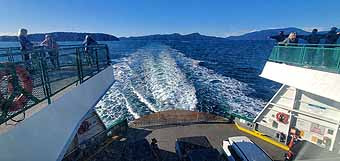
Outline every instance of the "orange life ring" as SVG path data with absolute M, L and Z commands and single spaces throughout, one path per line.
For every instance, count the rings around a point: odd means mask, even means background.
M 285 113 L 281 112 L 278 112 L 276 115 L 276 117 L 277 121 L 285 124 L 288 124 L 289 115 Z
M 28 93 L 32 93 L 33 89 L 33 83 L 28 71 L 22 66 L 18 65 L 14 66 L 10 65 L 6 65 L 5 68 L 5 70 L 1 71 L 0 78 L 0 85 L 4 77 L 8 77 L 7 91 L 9 96 L 13 94 L 18 91 L 15 91 L 14 85 L 11 83 L 13 80 L 12 74 L 8 68 L 15 67 L 15 71 L 19 82 L 18 82 L 22 87 L 24 91 Z M 19 91 L 20 92 L 13 100 L 11 105 L 9 108 L 9 112 L 17 111 L 25 106 L 28 100 L 27 96 L 21 92 Z M 0 98 L 4 99 L 2 94 L 0 90 Z

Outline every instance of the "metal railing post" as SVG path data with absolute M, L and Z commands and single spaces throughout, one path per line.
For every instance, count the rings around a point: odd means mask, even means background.
M 107 64 L 109 67 L 110 63 L 109 50 L 108 45 L 105 44 L 106 57 L 107 61 Z
M 83 82 L 83 81 L 82 66 L 80 53 L 79 48 L 76 48 L 76 60 L 77 64 L 78 78 L 81 85 Z
M 278 46 L 275 47 L 274 60 L 278 60 L 279 58 L 281 48 Z
M 8 48 L 7 51 L 7 55 L 9 63 L 10 62 L 14 62 L 14 58 L 12 54 L 11 53 L 11 48 Z
M 99 66 L 98 54 L 98 50 L 99 49 L 95 48 L 95 52 L 96 62 L 97 71 L 99 72 L 100 71 Z
M 303 51 L 301 51 L 302 53 L 302 57 L 300 61 L 301 65 L 304 65 L 305 63 L 304 59 L 305 59 L 306 52 L 307 48 L 306 46 L 303 46 L 301 50 Z
M 44 56 L 40 53 L 39 53 L 39 57 L 36 59 L 40 59 L 39 63 L 40 65 L 41 72 L 42 84 L 44 91 L 46 97 L 48 101 L 48 104 L 51 104 L 51 97 L 50 84 L 47 71 L 47 66 L 45 65 L 46 61 L 45 62 L 45 57 L 41 57 Z M 38 51 L 40 52 L 42 51 Z
M 337 49 L 336 47 L 335 50 L 337 50 L 337 56 L 338 60 L 337 65 L 337 73 L 340 73 L 340 48 Z
M 280 46 L 274 46 L 272 50 L 270 57 L 269 55 L 269 60 L 276 61 L 278 61 L 279 57 L 280 50 L 281 50 Z

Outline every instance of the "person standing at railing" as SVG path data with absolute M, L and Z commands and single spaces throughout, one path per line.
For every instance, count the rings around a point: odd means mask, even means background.
M 284 35 L 284 31 L 280 31 L 278 35 L 268 37 L 275 40 L 278 42 L 278 43 L 284 41 L 287 37 L 287 35 Z
M 332 27 L 330 31 L 325 35 L 325 40 L 326 48 L 331 48 L 329 49 L 325 50 L 324 55 L 323 61 L 322 65 L 324 66 L 328 66 L 330 67 L 338 65 L 336 63 L 338 62 L 334 62 L 335 58 L 334 50 L 332 48 L 334 48 L 340 36 L 340 35 L 339 31 L 337 34 L 337 30 L 339 30 L 335 27 Z M 328 44 L 330 45 L 327 45 Z
M 308 44 L 312 44 L 311 45 L 307 45 L 307 47 L 314 47 L 312 48 L 307 48 L 307 51 L 304 57 L 305 61 L 308 65 L 313 65 L 314 59 L 317 53 L 317 50 L 319 49 L 315 48 L 319 46 L 316 44 L 319 44 L 321 39 L 325 37 L 324 36 L 318 33 L 318 29 L 313 29 L 311 34 L 309 35 L 304 35 L 300 37 L 305 40 L 306 40 Z
M 332 27 L 330 31 L 325 35 L 325 44 L 336 44 L 340 36 L 340 32 L 337 33 L 337 29 L 338 30 L 336 27 Z M 333 46 L 327 46 L 330 47 L 335 47 Z
M 22 28 L 22 29 L 19 30 L 18 35 L 18 39 L 21 46 L 21 50 L 23 54 L 23 59 L 24 61 L 28 61 L 30 58 L 29 51 L 33 50 L 33 46 L 34 46 L 32 42 L 28 40 L 27 33 L 28 33 L 27 29 Z
M 296 32 L 291 32 L 288 37 L 288 39 L 287 37 L 284 41 L 283 40 L 281 44 L 284 44 L 288 46 L 295 46 L 299 43 L 298 39 L 297 34 Z
M 300 37 L 305 40 L 310 44 L 319 44 L 321 39 L 325 37 L 324 36 L 318 33 L 318 29 L 313 29 L 311 34 L 309 35 L 304 35 Z M 313 47 L 317 47 L 317 45 L 309 45 L 307 46 Z
M 45 35 L 45 40 L 42 41 L 40 45 L 44 46 L 48 51 L 46 52 L 49 54 L 50 60 L 52 64 L 54 67 L 55 68 L 59 68 L 59 55 L 58 50 L 59 46 L 56 41 L 55 41 L 51 35 Z
M 94 60 L 95 60 L 93 48 L 91 48 L 91 46 L 99 44 L 89 35 L 86 35 L 85 39 L 83 43 L 83 44 L 85 47 L 85 52 L 87 56 L 89 64 L 91 65 L 94 64 Z
M 286 38 L 283 42 L 279 43 L 279 45 L 290 46 L 297 46 L 298 42 L 297 34 L 295 32 L 291 32 L 288 37 L 289 38 Z M 296 55 L 293 53 L 291 53 L 291 49 L 290 49 L 286 47 L 281 47 L 283 48 L 280 48 L 281 57 L 285 60 L 292 62 L 296 61 L 295 60 Z
M 152 138 L 151 141 L 151 145 L 150 143 L 151 149 L 151 150 L 153 157 L 157 159 L 157 160 L 161 160 L 159 147 L 158 146 L 156 138 Z

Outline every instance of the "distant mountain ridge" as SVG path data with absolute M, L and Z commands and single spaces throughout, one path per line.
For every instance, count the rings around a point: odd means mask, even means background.
M 126 39 L 131 40 L 139 40 L 158 41 L 178 41 L 183 41 L 202 40 L 224 40 L 224 38 L 220 37 L 210 36 L 202 35 L 198 33 L 195 33 L 184 35 L 178 33 L 174 33 L 172 34 L 160 34 L 143 36 L 133 37 L 123 37 L 119 38 L 122 40 Z
M 262 30 L 248 33 L 238 36 L 230 36 L 225 39 L 232 40 L 270 40 L 269 36 L 276 35 L 281 31 L 285 31 L 283 32 L 288 35 L 289 33 L 294 32 L 295 32 L 300 35 L 306 35 L 311 33 L 304 30 L 297 28 L 293 27 L 289 27 L 289 28 L 270 29 Z
M 56 40 L 57 41 L 83 41 L 86 35 L 88 35 L 92 36 L 95 40 L 100 41 L 119 41 L 119 38 L 109 34 L 99 33 L 85 33 L 67 32 L 53 32 L 51 33 L 44 33 L 30 34 L 28 35 L 28 39 L 32 41 L 43 41 L 46 34 L 52 35 Z M 0 36 L 0 41 L 18 41 L 18 40 L 17 36 Z
M 280 31 L 284 31 L 284 33 L 288 35 L 291 32 L 297 32 L 297 34 L 302 35 L 307 35 L 311 33 L 306 31 L 305 30 L 293 27 L 287 27 L 289 28 L 270 29 L 262 30 L 248 33 L 238 36 L 231 36 L 223 38 L 223 37 L 210 36 L 202 35 L 198 33 L 195 33 L 184 35 L 176 33 L 172 34 L 160 34 L 143 36 L 133 37 L 122 37 L 119 39 L 124 40 L 137 40 L 158 41 L 176 41 L 192 41 L 207 40 L 211 41 L 218 40 L 226 41 L 224 40 L 272 40 L 268 37 L 270 36 L 277 35 Z M 320 33 L 324 33 L 328 31 L 320 31 Z

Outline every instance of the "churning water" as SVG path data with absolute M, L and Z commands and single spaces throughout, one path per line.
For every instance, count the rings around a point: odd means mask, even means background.
M 111 49 L 116 61 L 113 65 L 114 69 L 115 82 L 112 86 L 99 102 L 96 106 L 96 110 L 99 115 L 107 127 L 118 119 L 126 117 L 129 121 L 151 113 L 172 109 L 178 109 L 209 112 L 223 116 L 232 112 L 254 118 L 263 107 L 274 92 L 273 89 L 263 90 L 261 91 L 269 91 L 267 98 L 263 98 L 263 95 L 256 95 L 257 91 L 248 84 L 256 85 L 256 84 L 238 80 L 219 73 L 214 70 L 203 65 L 204 61 L 191 58 L 186 56 L 187 54 L 173 48 L 169 44 L 164 46 L 164 43 L 146 43 L 134 49 L 122 53 L 122 49 Z M 248 73 L 249 82 L 257 82 L 266 88 L 262 81 L 254 81 L 252 76 L 254 73 Z M 248 72 L 240 72 L 243 75 Z M 237 59 L 230 62 L 237 62 Z

